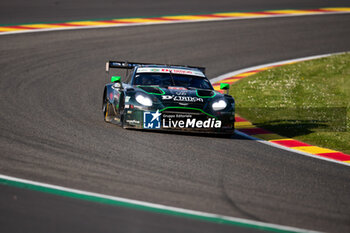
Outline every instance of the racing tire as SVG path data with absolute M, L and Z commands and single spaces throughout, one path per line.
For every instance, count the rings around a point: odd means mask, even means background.
M 103 105 L 104 120 L 105 122 L 109 122 L 109 124 L 112 120 L 113 112 L 112 105 L 107 101 L 105 101 Z

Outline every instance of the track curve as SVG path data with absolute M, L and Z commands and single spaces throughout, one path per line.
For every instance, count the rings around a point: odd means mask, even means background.
M 345 232 L 350 230 L 350 209 L 349 184 L 350 170 L 345 167 L 300 156 L 238 137 L 227 139 L 187 135 L 155 133 L 126 130 L 103 122 L 100 110 L 102 88 L 105 82 L 104 63 L 109 58 L 153 62 L 179 63 L 206 66 L 210 78 L 231 70 L 290 58 L 350 50 L 350 15 L 338 15 L 221 22 L 197 23 L 181 25 L 164 25 L 139 27 L 41 33 L 22 35 L 8 35 L 0 37 L 1 95 L 0 134 L 1 142 L 0 173 L 75 188 L 197 210 L 323 231 Z

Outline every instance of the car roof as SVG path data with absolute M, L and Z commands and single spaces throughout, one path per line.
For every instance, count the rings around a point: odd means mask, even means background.
M 150 73 L 148 72 L 155 73 L 168 73 L 171 69 L 171 73 L 177 74 L 190 75 L 199 77 L 206 78 L 206 77 L 202 70 L 199 69 L 194 67 L 179 66 L 171 65 L 156 65 L 149 64 L 145 65 L 139 65 L 135 67 L 135 71 L 138 73 Z

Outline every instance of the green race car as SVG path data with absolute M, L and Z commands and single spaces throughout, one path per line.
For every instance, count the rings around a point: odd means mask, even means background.
M 122 69 L 127 69 L 126 79 L 122 81 L 120 76 L 111 76 L 111 83 L 106 84 L 104 89 L 102 109 L 105 121 L 120 125 L 124 128 L 149 129 L 152 130 L 186 130 L 198 132 L 202 132 L 232 134 L 234 132 L 235 108 L 235 103 L 232 96 L 215 91 L 210 82 L 205 75 L 205 68 L 201 67 L 139 63 L 127 62 L 110 61 L 106 63 L 106 71 L 109 72 L 111 68 Z M 221 84 L 221 89 L 228 91 L 229 84 Z

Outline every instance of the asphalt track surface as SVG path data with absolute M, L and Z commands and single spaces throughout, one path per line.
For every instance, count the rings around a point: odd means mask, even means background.
M 105 82 L 104 63 L 110 58 L 152 62 L 189 64 L 206 66 L 208 76 L 212 77 L 240 68 L 294 58 L 350 50 L 350 15 L 330 15 L 181 24 L 35 33 L 0 36 L 1 93 L 0 106 L 0 173 L 13 176 L 100 193 L 184 208 L 327 232 L 350 232 L 350 171 L 348 167 L 291 153 L 236 136 L 230 139 L 190 135 L 146 132 L 126 130 L 104 122 L 101 111 L 101 96 Z M 253 230 L 232 228 L 228 226 L 142 212 L 56 196 L 0 185 L 0 232 L 170 232 L 220 232 L 241 231 L 248 232 Z
M 176 1 L 172 0 L 130 0 L 126 1 L 114 0 L 36 0 L 29 1 L 23 0 L 2 0 L 0 3 L 0 23 L 4 24 L 19 23 L 26 23 L 56 21 L 78 20 L 100 18 L 113 18 L 130 17 L 153 16 L 178 14 L 211 13 L 216 12 L 239 11 L 253 11 L 279 9 L 316 8 L 325 7 L 350 6 L 349 0 L 252 0 L 185 0 L 180 0 Z

